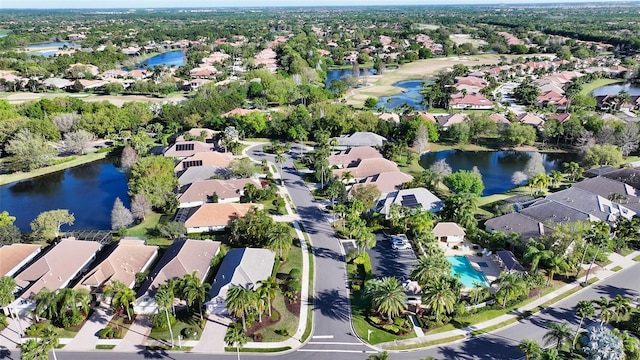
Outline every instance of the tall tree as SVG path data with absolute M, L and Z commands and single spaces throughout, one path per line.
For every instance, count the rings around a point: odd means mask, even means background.
M 73 225 L 75 218 L 73 214 L 70 214 L 68 210 L 64 209 L 58 209 L 56 210 L 47 211 L 38 215 L 30 224 L 32 231 L 37 235 L 47 239 L 54 239 L 59 237 L 61 227 L 64 225 Z
M 155 300 L 160 310 L 165 312 L 167 322 L 167 326 L 169 330 L 171 339 L 171 348 L 175 347 L 174 346 L 174 337 L 171 323 L 169 313 L 169 309 L 171 309 L 173 305 L 175 297 L 173 289 L 170 285 L 165 283 L 165 284 L 160 285 L 155 295 Z
M 131 213 L 135 219 L 144 220 L 147 213 L 151 212 L 152 208 L 152 204 L 151 203 L 144 194 L 135 194 L 131 201 Z
M 575 333 L 573 340 L 572 345 L 575 349 L 577 339 L 583 324 L 584 319 L 593 316 L 595 312 L 595 309 L 592 302 L 587 300 L 583 300 L 578 302 L 575 308 L 576 314 L 580 317 L 580 321 Z
M 130 210 L 126 208 L 119 197 L 117 197 L 114 202 L 114 204 L 111 213 L 111 226 L 113 230 L 118 230 L 127 227 L 133 223 L 134 219 L 132 214 Z
M 398 279 L 394 277 L 386 277 L 379 280 L 368 280 L 365 286 L 367 293 L 371 299 L 373 308 L 378 312 L 385 314 L 389 323 L 393 322 L 394 317 L 399 316 L 402 312 L 406 310 L 407 304 L 406 305 L 407 296 Z
M 511 273 L 504 273 L 503 271 L 497 279 L 492 282 L 492 284 L 497 284 L 498 288 L 495 294 L 496 298 L 501 300 L 502 307 L 505 307 L 508 301 L 514 299 L 523 294 L 526 290 L 526 283 L 519 274 Z
M 449 279 L 442 277 L 434 281 L 430 282 L 428 287 L 424 291 L 422 298 L 423 304 L 429 307 L 430 311 L 435 315 L 436 322 L 438 322 L 441 316 L 451 313 L 453 311 L 454 307 L 458 300 L 455 293 L 451 287 Z
M 89 144 L 95 137 L 93 134 L 87 131 L 81 129 L 76 131 L 64 134 L 64 147 L 65 151 L 71 154 L 85 154 Z
M 271 303 L 272 299 L 276 297 L 276 292 L 278 289 L 278 285 L 275 276 L 271 276 L 264 280 L 259 282 L 259 287 L 258 289 L 261 293 L 267 300 L 268 314 L 271 319 L 271 315 L 272 317 L 271 308 L 272 308 Z
M 229 326 L 225 335 L 224 340 L 227 345 L 236 347 L 237 353 L 237 359 L 240 360 L 240 353 L 239 349 L 245 345 L 248 341 L 248 339 L 244 332 L 244 330 L 236 326 Z
M 278 253 L 280 259 L 285 260 L 290 249 L 291 248 L 293 239 L 291 234 L 291 230 L 288 223 L 276 223 L 269 233 L 268 236 L 268 247 L 272 250 Z
M 4 148 L 5 152 L 12 155 L 11 159 L 5 160 L 3 165 L 12 170 L 17 171 L 29 171 L 46 166 L 51 165 L 57 154 L 56 149 L 47 142 L 43 136 L 32 133 L 28 128 L 23 128 L 16 133 L 7 143 Z
M 111 297 L 111 307 L 115 310 L 119 309 L 123 309 L 126 313 L 129 320 L 131 320 L 131 309 L 136 299 L 136 295 L 134 290 L 129 288 L 123 283 L 115 279 L 111 284 L 104 289 L 104 294 Z
M 228 288 L 227 293 L 226 306 L 230 313 L 237 317 L 241 317 L 242 321 L 242 329 L 246 331 L 246 317 L 250 310 L 253 308 L 255 300 L 255 294 L 253 290 L 239 286 L 233 285 Z
M 538 359 L 542 352 L 538 343 L 534 340 L 523 338 L 518 345 L 518 349 L 524 353 L 526 360 L 531 360 Z
M 548 327 L 548 330 L 543 337 L 546 345 L 553 344 L 555 341 L 556 349 L 559 350 L 562 343 L 566 341 L 571 339 L 572 332 L 567 323 L 551 322 Z
M 147 197 L 154 207 L 163 208 L 169 205 L 172 200 L 175 199 L 174 190 L 178 184 L 177 179 L 174 174 L 174 161 L 170 158 L 159 156 L 150 156 L 139 159 L 133 167 L 131 171 L 131 176 L 128 182 L 130 195 L 142 194 Z

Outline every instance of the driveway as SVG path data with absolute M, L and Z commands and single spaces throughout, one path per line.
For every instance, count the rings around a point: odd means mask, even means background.
M 376 234 L 376 246 L 367 251 L 370 257 L 372 268 L 372 273 L 375 278 L 384 277 L 396 277 L 403 280 L 409 279 L 417 258 L 413 249 L 401 250 L 396 250 L 392 249 L 392 242 L 391 238 L 387 238 L 384 234 Z
M 111 310 L 101 306 L 96 308 L 91 316 L 85 323 L 73 340 L 66 345 L 65 346 L 65 350 L 72 350 L 76 351 L 83 350 L 94 350 L 98 340 L 98 332 L 102 329 L 106 327 L 113 316 L 113 314 Z

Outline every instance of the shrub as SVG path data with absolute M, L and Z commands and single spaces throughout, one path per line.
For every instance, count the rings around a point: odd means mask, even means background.
M 302 273 L 300 269 L 296 268 L 292 268 L 294 269 L 291 269 L 288 275 L 289 275 L 289 279 L 296 280 L 300 280 L 301 278 Z
M 182 335 L 187 339 L 196 339 L 199 333 L 199 329 L 196 328 L 192 326 L 191 326 L 184 328 L 182 331 Z
M 150 316 L 152 317 L 150 318 L 151 322 L 153 328 L 159 330 L 168 330 L 166 316 L 165 312 L 159 312 Z M 169 312 L 169 317 L 171 325 L 173 326 L 176 322 L 176 318 L 170 313 Z
M 458 250 L 459 249 L 458 245 L 454 245 L 453 248 L 453 250 Z
M 282 329 L 276 330 L 276 334 L 277 333 L 282 336 L 289 336 L 289 334 L 288 329 L 284 328 Z
M 473 245 L 472 248 L 474 250 L 478 250 L 479 248 L 479 246 L 477 245 Z
M 483 253 L 481 252 L 479 252 L 475 254 L 479 257 L 482 257 L 483 255 Z
M 98 335 L 100 339 L 106 339 L 111 338 L 112 333 L 112 329 L 110 327 L 106 327 L 99 331 Z
M 278 322 L 280 317 L 280 315 L 277 311 L 273 311 L 271 317 L 271 321 L 274 322 Z
M 382 323 L 382 319 L 380 317 L 376 316 L 369 316 L 368 318 L 371 323 L 378 325 Z
M 31 325 L 26 329 L 25 328 L 25 333 L 27 336 L 34 337 L 38 337 L 41 333 L 44 328 L 44 324 L 40 323 L 35 323 Z
M 353 284 L 352 283 L 351 288 L 353 292 L 357 292 L 361 290 L 361 286 L 357 284 Z
M 263 338 L 263 335 L 260 333 L 255 333 L 253 336 L 253 340 L 256 342 L 261 342 Z
M 8 322 L 5 314 L 0 313 L 0 329 L 4 328 L 8 326 Z

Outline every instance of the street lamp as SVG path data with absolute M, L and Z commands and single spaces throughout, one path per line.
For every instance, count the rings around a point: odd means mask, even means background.
M 367 333 L 367 341 L 370 342 L 370 336 L 373 332 L 373 330 L 369 329 L 367 331 L 368 335 Z

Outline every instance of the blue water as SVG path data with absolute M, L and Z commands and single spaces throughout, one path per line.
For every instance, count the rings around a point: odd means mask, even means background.
M 609 95 L 617 95 L 620 91 L 625 90 L 632 96 L 640 95 L 640 85 L 628 83 L 623 84 L 615 84 L 607 85 L 594 89 L 592 93 L 594 96 Z
M 464 288 L 473 288 L 477 284 L 485 286 L 489 286 L 488 282 L 484 274 L 474 269 L 471 265 L 468 259 L 464 256 L 446 256 L 447 260 L 452 266 L 452 270 L 451 274 L 454 276 L 458 276 Z
M 74 214 L 75 222 L 72 227 L 64 226 L 62 230 L 66 231 L 70 229 L 79 230 L 99 229 L 104 230 L 111 229 L 111 211 L 116 197 L 120 197 L 126 207 L 129 207 L 129 201 L 126 175 L 117 168 L 112 161 L 106 159 L 30 179 L 5 185 L 0 188 L 0 212 L 5 210 L 16 217 L 15 225 L 19 227 L 21 231 L 31 231 L 29 223 L 41 212 L 58 209 L 67 209 Z
M 177 67 L 185 65 L 185 59 L 182 50 L 177 50 L 156 55 L 148 59 L 143 62 L 136 65 L 135 69 L 146 69 L 147 67 L 152 69 L 156 66 L 165 65 L 168 67 Z
M 444 151 L 424 153 L 420 160 L 420 165 L 427 170 L 434 162 L 444 159 L 451 167 L 453 172 L 460 170 L 471 170 L 476 165 L 482 176 L 482 178 L 485 188 L 483 195 L 491 195 L 508 191 L 518 186 L 511 182 L 511 178 L 514 172 L 524 170 L 533 152 L 504 151 L 481 151 L 477 152 L 469 151 L 448 150 Z M 564 162 L 578 161 L 578 155 L 570 153 L 542 153 L 542 159 L 545 170 L 548 174 L 552 170 L 562 170 Z
M 45 43 L 31 44 L 27 46 L 31 48 L 52 47 L 56 47 L 60 48 L 66 45 L 68 47 L 80 47 L 78 44 L 70 42 L 64 41 L 66 42 L 51 42 Z
M 417 110 L 426 110 L 427 105 L 423 105 L 424 96 L 419 92 L 424 89 L 423 80 L 409 80 L 407 81 L 403 81 L 393 84 L 393 86 L 402 88 L 403 92 L 397 95 L 381 97 L 378 103 L 378 108 L 384 107 L 385 109 L 390 110 L 397 108 L 404 104 L 414 107 Z
M 350 75 L 353 75 L 353 69 L 327 69 L 327 78 L 325 84 L 327 88 L 332 80 L 338 80 Z M 375 75 L 376 73 L 375 69 L 371 68 L 359 68 L 359 76 L 363 76 L 366 70 L 369 75 Z

